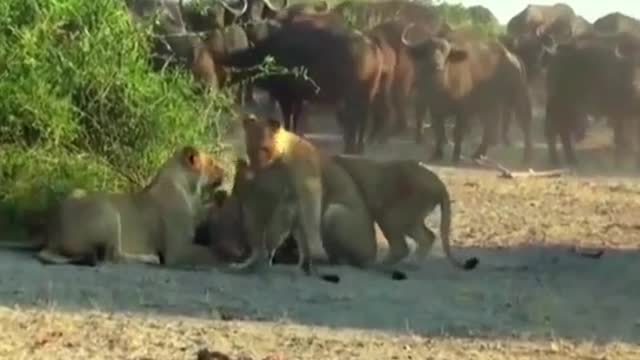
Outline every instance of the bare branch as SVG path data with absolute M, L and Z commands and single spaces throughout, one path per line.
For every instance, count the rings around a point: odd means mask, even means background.
M 533 169 L 523 172 L 514 172 L 497 162 L 486 157 L 482 157 L 478 159 L 472 159 L 473 163 L 484 168 L 492 169 L 496 170 L 500 173 L 497 177 L 508 179 L 523 178 L 542 177 L 547 178 L 558 177 L 569 172 L 569 169 L 559 169 L 544 171 L 534 171 Z

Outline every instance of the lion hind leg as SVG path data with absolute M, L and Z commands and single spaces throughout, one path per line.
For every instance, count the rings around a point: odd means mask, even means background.
M 74 259 L 63 255 L 56 252 L 50 249 L 46 248 L 36 253 L 36 258 L 40 260 L 43 264 L 59 265 L 64 264 L 71 264 L 74 260 Z
M 353 210 L 342 204 L 334 203 L 328 205 L 323 214 L 322 230 L 323 244 L 328 255 L 332 258 L 338 259 L 356 267 L 367 267 L 376 261 L 377 246 L 375 238 L 375 234 L 372 221 L 367 222 L 359 216 Z
M 436 234 L 432 231 L 422 223 L 416 225 L 414 229 L 410 232 L 409 236 L 417 242 L 417 248 L 415 254 L 415 259 L 418 261 L 423 261 L 428 256 L 432 249 L 436 239 Z
M 410 251 L 405 236 L 405 227 L 403 223 L 406 219 L 398 217 L 406 215 L 399 209 L 389 209 L 378 222 L 381 229 L 389 244 L 389 253 L 381 263 L 386 266 L 390 266 L 395 265 L 404 259 L 408 257 Z
M 310 244 L 314 244 L 322 246 L 322 239 L 321 232 L 322 224 L 321 187 L 319 184 L 318 191 L 311 191 L 307 196 L 307 201 L 299 201 L 299 215 L 292 229 L 292 236 L 296 239 L 299 251 L 299 265 L 305 274 L 316 276 L 328 282 L 336 283 L 340 282 L 340 277 L 336 274 L 322 274 L 318 273 L 313 264 L 311 255 Z
M 350 265 L 363 270 L 369 269 L 390 277 L 394 280 L 403 280 L 407 278 L 405 274 L 392 268 L 391 266 L 376 263 L 377 245 L 373 223 L 372 219 L 366 215 L 353 210 L 341 204 L 331 204 L 324 210 L 323 223 L 323 240 L 328 256 L 339 260 L 344 261 Z
M 264 253 L 252 249 L 251 255 L 244 261 L 240 263 L 232 263 L 226 266 L 221 269 L 226 272 L 241 273 L 250 273 L 257 272 L 260 268 L 264 268 L 269 263 L 265 259 Z
M 122 240 L 123 236 L 122 231 L 121 217 L 119 212 L 115 211 L 114 213 L 116 226 L 115 231 L 115 240 L 113 256 L 113 261 L 120 263 L 139 263 L 151 265 L 158 265 L 161 263 L 159 255 L 155 254 L 133 254 L 125 252 L 122 247 Z

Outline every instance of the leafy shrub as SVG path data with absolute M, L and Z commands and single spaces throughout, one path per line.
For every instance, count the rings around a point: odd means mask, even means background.
M 451 4 L 440 1 L 423 0 L 418 2 L 427 6 L 434 6 L 439 15 L 453 28 L 459 28 L 461 27 L 470 29 L 482 36 L 491 38 L 497 36 L 503 32 L 502 27 L 487 9 L 479 6 L 466 7 L 460 4 Z M 389 19 L 365 13 L 362 9 L 366 7 L 365 3 L 374 3 L 379 1 L 367 0 L 337 0 L 331 2 L 332 6 L 336 6 L 341 3 L 346 2 L 351 5 L 344 10 L 343 16 L 345 17 L 347 24 L 351 27 L 360 29 L 374 27 L 379 23 Z
M 460 4 L 450 4 L 442 2 L 436 6 L 437 10 L 445 21 L 454 28 L 469 28 L 480 35 L 489 38 L 494 38 L 503 33 L 503 28 L 491 14 L 486 12 L 488 9 L 478 6 L 466 7 Z
M 0 202 L 9 212 L 3 212 L 11 219 L 17 210 L 43 207 L 72 188 L 79 187 L 94 190 L 118 190 L 132 184 L 142 185 L 176 147 L 187 143 L 217 151 L 215 141 L 221 133 L 231 104 L 228 95 L 212 92 L 201 94 L 195 93 L 190 73 L 184 71 L 166 70 L 160 73 L 151 71 L 149 60 L 148 28 L 141 28 L 130 21 L 124 1 L 106 0 L 1 0 L 0 5 Z

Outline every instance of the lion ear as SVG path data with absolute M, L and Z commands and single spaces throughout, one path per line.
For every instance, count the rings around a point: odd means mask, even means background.
M 252 113 L 248 113 L 243 119 L 242 122 L 243 126 L 245 129 L 257 123 L 258 119 L 256 115 Z
M 267 124 L 270 130 L 274 132 L 279 130 L 282 126 L 282 123 L 278 120 L 273 118 L 269 118 L 267 121 Z
M 194 146 L 188 145 L 190 146 L 185 146 L 182 151 L 183 157 L 188 165 L 193 168 L 199 168 L 201 164 L 200 153 Z

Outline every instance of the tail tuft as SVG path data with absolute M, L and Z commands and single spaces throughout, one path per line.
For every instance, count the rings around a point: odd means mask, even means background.
M 464 264 L 463 269 L 466 270 L 471 270 L 475 268 L 479 263 L 479 261 L 476 257 L 472 257 L 474 258 L 467 259 Z
M 335 283 L 339 283 L 340 281 L 340 277 L 337 275 L 333 274 L 329 274 L 327 275 L 322 275 L 321 278 L 326 281 L 328 282 Z
M 398 271 L 393 271 L 392 274 L 392 280 L 399 280 L 397 281 L 405 280 L 408 278 L 406 274 L 404 272 Z

